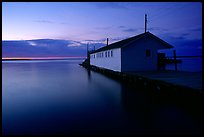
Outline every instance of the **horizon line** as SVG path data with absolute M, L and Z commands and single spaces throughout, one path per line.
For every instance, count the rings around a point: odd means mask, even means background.
M 15 60 L 20 59 L 20 60 L 27 59 L 40 59 L 38 60 L 43 59 L 64 59 L 79 58 L 87 58 L 84 56 L 61 56 L 55 57 L 57 56 L 51 57 L 53 56 L 49 57 L 51 56 L 47 57 L 2 57 L 2 60 L 13 60 L 17 59 Z

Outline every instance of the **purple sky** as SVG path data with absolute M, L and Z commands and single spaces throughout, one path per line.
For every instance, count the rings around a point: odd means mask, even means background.
M 51 52 L 52 49 L 60 48 L 68 52 L 62 54 L 68 56 L 70 55 L 81 56 L 85 55 L 86 43 L 89 42 L 97 47 L 103 46 L 106 42 L 106 38 L 109 37 L 110 43 L 119 40 L 136 35 L 144 32 L 144 14 L 148 14 L 148 19 L 147 30 L 169 43 L 173 45 L 180 54 L 202 54 L 202 3 L 196 2 L 75 2 L 27 2 L 2 2 L 2 24 L 3 56 L 54 56 L 57 52 Z M 49 46 L 53 45 L 44 40 L 44 44 L 39 44 L 39 41 L 26 41 L 28 46 L 24 45 L 28 49 L 24 52 L 22 47 L 14 45 L 14 43 L 10 44 L 8 40 L 32 40 L 35 39 L 50 39 L 55 40 L 55 48 Z M 42 45 L 48 49 L 43 53 L 34 55 L 34 52 L 39 52 L 36 49 L 42 50 Z M 30 46 L 34 51 L 28 54 L 26 53 Z M 65 47 L 72 49 L 68 51 Z M 60 49 L 57 55 L 60 56 Z M 5 40 L 7 40 L 6 45 Z

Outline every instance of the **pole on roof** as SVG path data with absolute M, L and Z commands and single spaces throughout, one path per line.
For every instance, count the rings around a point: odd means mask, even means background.
M 85 60 L 85 64 L 86 62 L 89 67 L 90 65 L 90 60 L 89 47 L 89 43 L 87 43 L 87 59 Z
M 109 39 L 107 37 L 107 47 L 108 45 L 108 41 Z
M 147 24 L 147 14 L 145 14 L 145 32 L 146 34 Z
M 87 43 L 87 60 L 88 58 L 89 50 L 88 52 L 89 48 L 89 45 L 88 44 L 90 43 Z

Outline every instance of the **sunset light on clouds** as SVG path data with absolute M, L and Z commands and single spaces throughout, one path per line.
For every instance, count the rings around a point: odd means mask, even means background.
M 4 57 L 23 56 L 49 56 L 55 54 L 58 56 L 86 56 L 86 46 L 88 42 L 91 48 L 95 47 L 98 48 L 104 46 L 106 43 L 106 38 L 109 38 L 110 43 L 140 34 L 144 32 L 144 14 L 148 14 L 147 30 L 173 45 L 178 50 L 178 54 L 201 54 L 202 46 L 202 4 L 198 2 L 2 2 L 2 25 L 3 55 Z M 18 48 L 13 44 L 20 44 Z M 23 41 L 24 45 L 20 47 L 20 46 Z M 182 51 L 178 49 L 184 49 Z

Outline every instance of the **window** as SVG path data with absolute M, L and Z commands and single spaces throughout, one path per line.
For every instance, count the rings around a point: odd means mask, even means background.
M 102 55 L 103 58 L 103 52 L 101 53 Z
M 107 57 L 107 50 L 105 53 L 105 57 Z
M 109 56 L 109 50 L 108 52 L 108 58 Z
M 146 51 L 146 57 L 150 57 L 151 55 L 151 51 L 152 50 L 148 49 Z
M 111 49 L 111 58 L 113 55 L 113 51 Z

